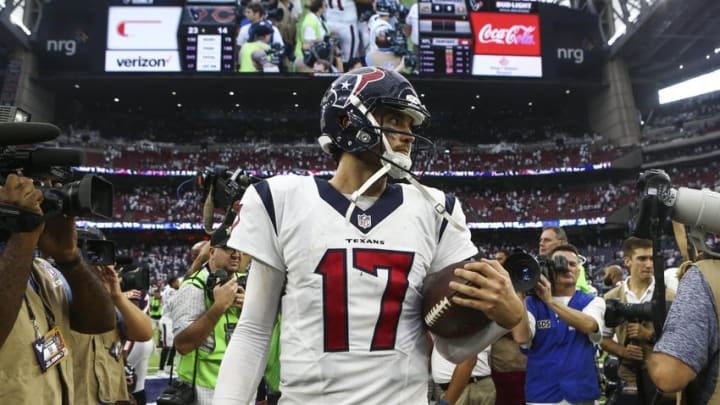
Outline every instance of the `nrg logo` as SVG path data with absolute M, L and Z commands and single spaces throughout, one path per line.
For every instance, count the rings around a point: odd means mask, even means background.
M 585 51 L 592 51 L 595 47 L 591 40 L 584 38 L 580 48 L 557 48 L 557 58 L 561 60 L 568 60 L 572 61 L 576 64 L 582 64 L 585 59 Z
M 83 31 L 79 30 L 75 33 L 75 39 L 50 39 L 46 41 L 46 51 L 49 53 L 63 53 L 67 56 L 72 56 L 76 54 L 77 50 L 78 42 L 84 43 L 88 40 L 88 36 Z

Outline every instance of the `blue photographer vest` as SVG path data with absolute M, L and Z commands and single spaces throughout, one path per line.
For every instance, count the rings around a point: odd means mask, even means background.
M 536 320 L 535 333 L 530 349 L 522 349 L 528 358 L 527 362 L 525 394 L 527 402 L 546 403 L 560 402 L 564 399 L 571 403 L 599 399 L 600 391 L 597 370 L 595 363 L 595 349 L 588 336 L 567 325 L 544 303 L 538 297 L 527 297 L 526 302 L 528 311 L 533 314 Z M 568 304 L 569 307 L 581 311 L 591 302 L 594 296 L 576 291 Z

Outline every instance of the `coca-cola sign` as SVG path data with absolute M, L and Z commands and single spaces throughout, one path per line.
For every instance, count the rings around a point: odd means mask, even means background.
M 475 55 L 504 55 L 537 56 L 541 54 L 540 28 L 538 14 L 525 14 L 480 12 L 471 14 L 471 19 L 475 40 Z
M 488 23 L 481 28 L 477 39 L 482 43 L 486 44 L 490 43 L 501 44 L 505 44 L 534 45 L 535 41 L 533 34 L 537 27 L 533 26 L 515 25 L 508 28 L 496 28 L 491 25 L 493 24 Z

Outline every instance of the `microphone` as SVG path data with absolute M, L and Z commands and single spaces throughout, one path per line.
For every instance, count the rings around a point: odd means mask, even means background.
M 58 127 L 52 124 L 45 123 L 13 122 L 11 123 L 0 123 L 0 145 L 18 145 L 38 143 L 52 140 L 58 137 L 61 131 Z

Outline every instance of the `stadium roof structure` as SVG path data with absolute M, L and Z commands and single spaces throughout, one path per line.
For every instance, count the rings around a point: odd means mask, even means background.
M 634 84 L 651 84 L 659 88 L 709 71 L 720 66 L 720 2 L 704 0 L 620 0 L 617 7 L 613 12 L 626 31 L 624 35 L 618 35 L 610 48 L 611 57 L 621 56 L 625 61 Z

